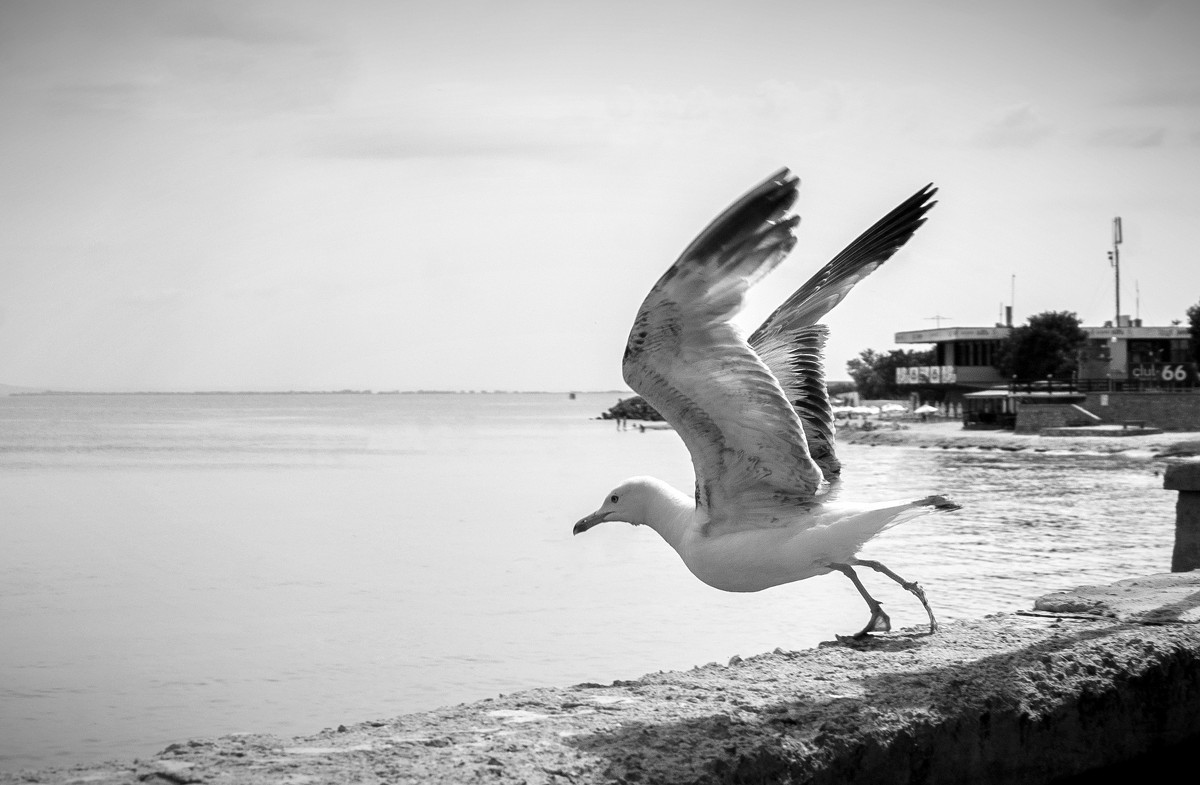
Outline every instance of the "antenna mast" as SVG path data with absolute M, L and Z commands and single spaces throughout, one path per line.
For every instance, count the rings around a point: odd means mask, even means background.
M 1115 314 L 1114 327 L 1120 327 L 1120 285 L 1119 262 L 1119 246 L 1122 242 L 1122 226 L 1120 216 L 1113 219 L 1113 249 L 1108 255 L 1111 264 L 1114 270 L 1114 280 L 1115 302 L 1116 313 Z

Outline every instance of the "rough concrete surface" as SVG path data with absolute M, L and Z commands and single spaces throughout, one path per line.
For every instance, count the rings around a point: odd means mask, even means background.
M 858 640 L 842 639 L 808 651 L 769 653 L 681 672 L 656 673 L 633 681 L 533 690 L 430 712 L 336 728 L 299 738 L 242 735 L 174 743 L 150 760 L 0 775 L 1 783 L 531 783 L 1010 783 L 1071 782 L 1071 777 L 1173 748 L 1200 740 L 1200 624 L 1200 572 L 1158 575 L 1102 587 L 1085 587 L 1038 601 L 1042 612 L 1008 613 L 947 625 L 935 635 L 914 629 Z

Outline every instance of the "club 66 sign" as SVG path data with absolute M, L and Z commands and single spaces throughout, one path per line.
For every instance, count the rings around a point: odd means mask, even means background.
M 897 385 L 955 384 L 957 380 L 955 366 L 924 366 L 922 367 L 895 368 L 895 381 Z
M 1149 383 L 1160 384 L 1171 384 L 1196 385 L 1198 377 L 1196 363 L 1144 363 L 1131 366 L 1130 378 Z

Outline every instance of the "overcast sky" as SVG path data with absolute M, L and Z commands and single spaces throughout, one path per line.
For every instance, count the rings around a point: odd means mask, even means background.
M 405 2 L 401 1 L 69 2 L 2 0 L 0 21 L 0 383 L 78 389 L 618 389 L 624 340 L 643 295 L 694 234 L 741 192 L 783 164 L 802 177 L 800 241 L 789 260 L 757 288 L 744 322 L 750 329 L 821 264 L 884 213 L 930 180 L 940 186 L 939 204 L 912 242 L 830 314 L 829 377 L 846 379 L 845 362 L 864 348 L 889 349 L 895 331 L 997 322 L 1014 278 L 1017 320 L 1044 310 L 1074 310 L 1090 325 L 1112 318 L 1111 221 L 1123 216 L 1122 311 L 1165 325 L 1200 299 L 1200 46 L 1200 4 L 1192 0 L 1077 0 L 997 2 L 725 2 Z

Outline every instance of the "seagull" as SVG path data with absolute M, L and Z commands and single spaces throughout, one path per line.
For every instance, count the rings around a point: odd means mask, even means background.
M 743 195 L 705 228 L 655 284 L 637 312 L 623 355 L 623 378 L 675 428 L 689 450 L 696 477 L 693 497 L 654 477 L 634 476 L 607 493 L 602 506 L 573 525 L 576 536 L 607 520 L 649 526 L 673 547 L 689 570 L 707 585 L 729 592 L 752 592 L 837 571 L 847 576 L 869 606 L 870 620 L 856 638 L 891 630 L 890 619 L 857 576 L 854 567 L 872 568 L 895 581 L 922 602 L 933 634 L 939 627 L 922 588 L 878 562 L 855 556 L 866 542 L 889 527 L 927 513 L 960 509 L 958 505 L 940 494 L 913 500 L 859 503 L 837 499 L 841 469 L 835 450 L 835 427 L 821 362 L 829 328 L 818 323 L 855 285 L 891 257 L 924 222 L 937 189 L 930 184 L 899 205 L 849 245 L 790 296 L 747 340 L 730 321 L 744 306 L 745 293 L 785 258 L 794 245 L 799 217 L 789 212 L 797 197 L 799 179 L 784 167 Z

